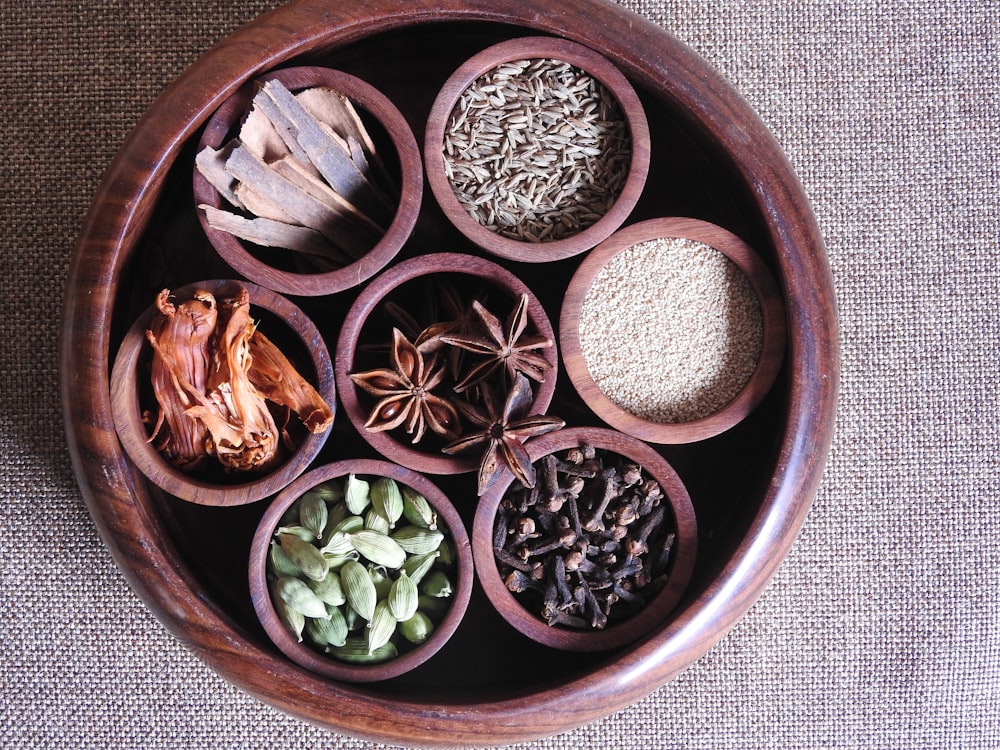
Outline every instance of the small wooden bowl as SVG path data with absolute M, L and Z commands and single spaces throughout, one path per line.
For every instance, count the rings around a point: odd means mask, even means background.
M 469 603 L 473 584 L 473 557 L 469 539 L 458 512 L 441 491 L 421 474 L 388 462 L 369 459 L 339 461 L 319 467 L 301 476 L 281 492 L 269 506 L 261 519 L 251 544 L 249 567 L 250 594 L 257 616 L 271 640 L 291 660 L 312 672 L 343 681 L 358 682 L 373 682 L 398 676 L 425 662 L 441 649 L 458 627 L 464 616 Z M 444 526 L 456 552 L 456 572 L 453 578 L 454 593 L 450 597 L 450 607 L 426 641 L 388 661 L 374 664 L 352 664 L 328 656 L 297 640 L 280 621 L 269 593 L 267 579 L 267 564 L 270 542 L 286 510 L 309 489 L 323 482 L 352 474 L 388 477 L 421 493 L 438 513 L 439 524 Z
M 198 148 L 199 152 L 207 146 L 217 149 L 234 136 L 257 91 L 266 81 L 277 80 L 294 93 L 307 88 L 326 87 L 338 91 L 359 108 L 359 114 L 371 124 L 370 117 L 385 133 L 373 129 L 372 136 L 390 172 L 394 171 L 390 158 L 398 160 L 398 207 L 389 227 L 379 241 L 363 256 L 348 265 L 326 272 L 304 273 L 277 267 L 261 259 L 239 238 L 210 226 L 204 211 L 199 209 L 197 213 L 208 239 L 222 258 L 235 270 L 252 281 L 281 293 L 304 296 L 333 294 L 358 285 L 382 269 L 396 256 L 411 234 L 420 211 L 423 187 L 423 171 L 418 145 L 405 118 L 390 100 L 375 88 L 357 77 L 329 68 L 304 66 L 272 71 L 245 84 L 220 107 L 206 124 Z M 220 209 L 228 204 L 196 167 L 193 176 L 195 205 L 209 205 Z
M 606 238 L 626 220 L 642 194 L 650 163 L 650 133 L 644 109 L 635 91 L 627 79 L 608 59 L 585 46 L 560 38 L 533 36 L 516 38 L 491 46 L 469 59 L 455 71 L 438 93 L 427 122 L 424 151 L 428 183 L 439 205 L 452 224 L 470 240 L 489 252 L 510 260 L 526 262 L 546 262 L 566 258 L 588 250 Z M 631 162 L 627 179 L 617 199 L 604 216 L 578 233 L 552 241 L 533 242 L 508 238 L 489 229 L 472 217 L 459 201 L 445 170 L 443 147 L 448 122 L 457 103 L 467 88 L 480 77 L 503 63 L 526 59 L 556 59 L 570 64 L 589 74 L 598 81 L 617 99 L 630 131 L 631 143 Z
M 568 287 L 560 316 L 560 341 L 562 357 L 567 374 L 580 396 L 600 418 L 616 429 L 644 440 L 664 444 L 688 443 L 709 438 L 730 429 L 756 408 L 774 383 L 784 358 L 786 335 L 785 312 L 781 294 L 769 270 L 760 257 L 740 238 L 721 227 L 699 220 L 687 218 L 661 218 L 641 222 L 618 231 L 590 253 L 577 270 Z M 599 272 L 615 256 L 639 243 L 664 238 L 684 238 L 703 243 L 722 253 L 736 264 L 748 279 L 760 305 L 762 332 L 761 351 L 755 368 L 739 393 L 720 410 L 694 421 L 669 423 L 653 421 L 625 410 L 602 392 L 591 375 L 582 352 L 579 323 L 586 296 Z
M 683 595 L 693 572 L 697 554 L 697 525 L 693 506 L 683 482 L 668 462 L 649 446 L 629 436 L 605 428 L 565 428 L 530 441 L 525 445 L 533 463 L 549 454 L 586 444 L 634 461 L 659 483 L 670 511 L 664 518 L 672 523 L 676 536 L 672 546 L 669 579 L 664 587 L 641 609 L 630 617 L 599 630 L 585 630 L 551 626 L 520 603 L 507 588 L 498 571 L 493 545 L 495 517 L 500 503 L 514 478 L 507 470 L 481 499 L 474 521 L 472 541 L 477 577 L 487 596 L 499 614 L 518 631 L 535 641 L 553 648 L 572 651 L 599 651 L 620 647 L 637 640 L 664 623 Z
M 347 314 L 335 349 L 335 376 L 339 395 L 346 414 L 361 436 L 383 456 L 412 469 L 433 474 L 454 474 L 473 471 L 479 462 L 474 455 L 447 455 L 410 444 L 405 435 L 398 436 L 392 432 L 369 432 L 364 426 L 374 402 L 355 385 L 349 374 L 369 368 L 359 365 L 360 345 L 364 342 L 367 323 L 385 299 L 408 283 L 442 275 L 468 277 L 471 282 L 501 293 L 509 301 L 504 309 L 494 309 L 495 291 L 486 304 L 491 311 L 503 318 L 521 294 L 528 294 L 529 327 L 553 341 L 553 346 L 542 351 L 551 366 L 543 383 L 533 383 L 535 395 L 533 413 L 544 413 L 554 396 L 558 371 L 558 360 L 555 334 L 542 305 L 529 288 L 508 270 L 489 260 L 465 254 L 440 253 L 420 256 L 398 263 L 368 284 L 357 298 Z M 391 339 L 389 325 L 378 343 L 388 343 Z
M 151 443 L 148 426 L 143 422 L 143 410 L 156 408 L 148 371 L 153 354 L 144 334 L 159 311 L 152 304 L 133 324 L 125 335 L 115 359 L 111 377 L 111 411 L 120 442 L 135 465 L 152 482 L 172 495 L 197 504 L 216 506 L 236 506 L 253 502 L 277 492 L 305 470 L 322 449 L 330 430 L 315 435 L 302 428 L 298 448 L 272 471 L 263 475 L 242 477 L 224 474 L 219 466 L 186 474 L 172 466 Z M 209 280 L 188 285 L 172 291 L 178 301 L 189 300 L 197 289 L 209 290 L 218 300 L 233 295 L 240 285 L 248 290 L 254 318 L 261 318 L 260 329 L 276 344 L 334 411 L 336 407 L 332 362 L 321 334 L 300 309 L 282 296 L 251 283 L 228 280 Z M 289 429 L 300 427 L 293 415 Z

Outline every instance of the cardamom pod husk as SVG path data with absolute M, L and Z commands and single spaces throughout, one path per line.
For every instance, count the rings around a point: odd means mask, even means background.
M 422 528 L 437 529 L 437 514 L 423 495 L 404 485 L 401 489 L 403 500 L 403 516 L 411 523 Z
M 359 516 L 363 513 L 370 503 L 370 487 L 369 483 L 359 478 L 354 474 L 350 474 L 347 480 L 344 490 L 344 500 L 349 511 L 354 515 Z
M 382 533 L 368 529 L 363 530 L 347 535 L 355 549 L 365 558 L 378 565 L 382 565 L 388 568 L 397 569 L 402 566 L 406 558 L 406 552 L 403 547 L 392 538 Z
M 376 589 L 369 572 L 366 567 L 359 562 L 352 561 L 347 563 L 341 568 L 340 575 L 347 602 L 363 619 L 371 621 L 377 601 Z
M 326 577 L 328 570 L 328 565 L 322 553 L 312 544 L 303 540 L 292 534 L 280 534 L 278 539 L 282 549 L 288 558 L 298 569 L 304 575 L 312 580 L 319 581 Z
M 389 538 L 396 542 L 407 554 L 424 554 L 438 549 L 445 536 L 440 530 L 425 529 L 418 526 L 406 526 L 393 532 Z
M 381 600 L 377 604 L 366 629 L 366 642 L 369 654 L 389 642 L 396 629 L 397 621 L 390 609 L 386 600 Z
M 430 635 L 434 629 L 433 623 L 427 615 L 421 611 L 416 611 L 410 618 L 399 623 L 398 628 L 399 633 L 408 641 L 415 644 L 423 643 Z
M 274 591 L 289 608 L 307 617 L 322 619 L 327 619 L 329 615 L 324 604 L 306 583 L 297 578 L 289 577 L 277 578 L 274 584 Z
M 403 570 L 392 584 L 387 597 L 388 607 L 397 621 L 409 620 L 417 610 L 419 593 L 417 586 Z
M 371 484 L 370 495 L 372 506 L 379 515 L 386 519 L 390 528 L 394 528 L 403 513 L 404 507 L 403 496 L 397 483 L 389 477 L 380 477 Z
M 316 538 L 320 538 L 325 530 L 328 521 L 329 513 L 327 505 L 320 495 L 313 491 L 307 491 L 299 500 L 299 512 L 301 525 L 311 531 Z
M 337 572 L 330 570 L 322 580 L 308 582 L 309 586 L 324 603 L 328 605 L 338 606 L 346 602 L 346 597 L 343 590 L 340 577 Z

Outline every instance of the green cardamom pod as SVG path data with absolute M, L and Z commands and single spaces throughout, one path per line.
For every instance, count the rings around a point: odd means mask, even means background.
M 300 612 L 289 607 L 287 603 L 276 594 L 276 592 L 272 591 L 272 599 L 279 618 L 285 626 L 296 638 L 298 642 L 302 642 L 303 638 L 303 632 L 306 622 L 305 616 Z
M 349 632 L 356 632 L 362 630 L 368 622 L 350 606 L 343 607 L 343 615 Z
M 325 650 L 336 658 L 353 663 L 379 663 L 396 657 L 398 653 L 396 646 L 391 641 L 370 652 L 365 638 L 355 637 L 349 637 L 343 646 L 337 647 L 329 647 Z
M 340 483 L 335 480 L 328 480 L 316 486 L 311 490 L 318 494 L 328 505 L 332 505 L 343 499 L 344 495 L 344 490 Z
M 290 559 L 278 542 L 272 540 L 269 550 L 269 562 L 270 572 L 278 577 L 287 576 L 297 576 L 300 572 L 298 568 Z
M 347 625 L 342 613 L 336 608 L 328 608 L 329 619 L 307 619 L 304 631 L 316 646 L 341 646 L 345 644 L 348 633 Z
M 422 583 L 421 590 L 430 597 L 439 598 L 450 597 L 453 593 L 453 589 L 451 581 L 443 571 L 435 570 L 428 574 Z
M 392 533 L 389 538 L 395 541 L 407 554 L 424 554 L 437 550 L 444 538 L 444 534 L 438 530 L 427 529 L 416 526 L 408 525 Z
M 335 572 L 339 572 L 343 565 L 350 561 L 359 559 L 359 554 L 352 548 L 346 554 L 338 555 L 323 553 L 325 559 L 329 570 Z
M 361 530 L 364 526 L 364 521 L 362 516 L 354 515 L 348 515 L 335 525 L 335 532 L 352 533 Z
M 299 516 L 300 524 L 311 531 L 317 539 L 321 537 L 328 522 L 328 509 L 326 503 L 317 492 L 309 490 L 300 499 Z
M 398 484 L 392 479 L 388 477 L 380 477 L 371 484 L 370 496 L 373 508 L 380 515 L 387 520 L 390 528 L 394 528 L 396 523 L 403 514 L 404 506 L 403 497 Z
M 401 545 L 385 534 L 366 529 L 347 535 L 355 549 L 365 558 L 378 565 L 383 565 L 394 570 L 400 568 L 406 559 L 406 552 Z
M 414 584 L 419 584 L 422 579 L 430 570 L 435 563 L 440 553 L 436 550 L 420 555 L 409 555 L 403 565 L 401 570 L 405 572 Z
M 336 528 L 348 515 L 348 511 L 345 503 L 341 501 L 334 504 L 328 507 L 328 516 L 325 530 L 319 540 L 321 546 L 325 545 L 328 541 L 330 536 L 335 532 Z
M 451 601 L 449 597 L 432 597 L 422 593 L 418 598 L 418 611 L 431 615 L 438 616 L 442 615 L 450 609 Z
M 437 514 L 425 497 L 411 488 L 404 485 L 402 489 L 403 504 L 403 516 L 411 523 L 422 528 L 437 529 Z
M 348 603 L 354 611 L 366 620 L 371 620 L 377 601 L 377 596 L 374 584 L 367 568 L 359 562 L 352 561 L 347 563 L 341 568 L 340 575 L 342 586 Z
M 320 550 L 321 554 L 328 557 L 337 557 L 346 556 L 355 550 L 349 537 L 348 533 L 341 531 L 335 531 L 327 542 Z
M 297 537 L 303 541 L 311 543 L 316 540 L 316 534 L 311 530 L 299 524 L 280 526 L 275 530 L 275 535 L 289 535 Z
M 397 621 L 406 621 L 417 611 L 419 594 L 417 584 L 412 581 L 404 570 L 392 584 L 387 597 L 388 607 Z
M 387 597 L 393 583 L 393 579 L 388 576 L 385 566 L 369 566 L 369 573 L 375 586 L 377 598 L 380 600 Z
M 290 560 L 303 575 L 314 580 L 322 580 L 327 575 L 328 565 L 322 553 L 310 543 L 290 534 L 281 534 L 278 539 L 282 549 Z
M 277 524 L 278 527 L 284 527 L 296 525 L 299 523 L 299 513 L 298 500 L 296 500 L 284 511 Z
M 328 605 L 338 606 L 345 603 L 346 599 L 341 583 L 340 576 L 335 571 L 329 571 L 325 577 L 321 580 L 307 582 L 310 587 L 323 602 Z
M 415 644 L 423 643 L 433 631 L 434 627 L 429 617 L 421 611 L 418 611 L 410 618 L 399 623 L 398 629 L 401 635 L 408 641 Z
M 360 516 L 370 504 L 370 484 L 351 473 L 347 480 L 344 491 L 344 499 L 349 511 L 355 515 Z
M 366 629 L 366 642 L 369 654 L 389 642 L 396 629 L 397 621 L 390 610 L 386 600 L 381 600 L 377 604 L 372 617 Z
M 321 619 L 327 619 L 329 615 L 324 604 L 309 587 L 306 583 L 297 578 L 289 577 L 283 577 L 276 580 L 274 590 L 280 599 L 286 603 L 289 608 L 300 613 L 306 617 Z
M 443 565 L 451 567 L 450 566 L 454 565 L 457 559 L 457 555 L 454 547 L 450 540 L 444 539 L 439 547 L 440 555 L 439 562 Z
M 389 522 L 384 516 L 377 512 L 374 508 L 370 508 L 366 513 L 364 519 L 364 528 L 378 532 L 384 535 L 388 535 L 390 528 Z

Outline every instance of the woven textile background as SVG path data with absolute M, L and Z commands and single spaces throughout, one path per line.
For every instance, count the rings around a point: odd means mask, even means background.
M 843 359 L 837 430 L 825 477 L 799 539 L 760 601 L 724 640 L 671 683 L 627 709 L 576 731 L 522 746 L 540 750 L 609 748 L 1000 748 L 1000 383 L 1000 253 L 998 249 L 1000 6 L 995 0 L 760 0 L 619 0 L 682 38 L 728 78 L 773 130 L 806 187 L 827 242 L 841 316 Z M 0 154 L 0 539 L 0 745 L 6 748 L 362 748 L 368 744 L 320 730 L 265 706 L 224 681 L 172 639 L 125 583 L 90 519 L 69 465 L 58 398 L 57 347 L 63 289 L 74 240 L 98 183 L 123 139 L 160 91 L 208 47 L 278 2 L 4 0 L 0 5 Z

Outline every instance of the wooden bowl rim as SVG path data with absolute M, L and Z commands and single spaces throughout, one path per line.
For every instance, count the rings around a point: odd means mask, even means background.
M 60 389 L 70 456 L 81 492 L 109 550 L 131 585 L 165 626 L 211 667 L 249 693 L 308 721 L 382 742 L 420 746 L 501 744 L 539 738 L 583 725 L 647 696 L 704 654 L 745 615 L 779 567 L 804 520 L 820 482 L 833 435 L 839 373 L 839 340 L 832 277 L 810 202 L 778 143 L 736 90 L 689 47 L 655 23 L 606 0 L 554 0 L 539 6 L 504 0 L 425 0 L 402 7 L 392 0 L 333 6 L 324 0 L 295 0 L 240 29 L 210 50 L 160 95 L 121 147 L 96 192 L 78 236 L 68 275 L 60 344 Z M 688 600 L 663 629 L 582 676 L 554 685 L 526 686 L 524 695 L 500 700 L 427 701 L 418 696 L 386 696 L 316 679 L 261 646 L 195 586 L 187 565 L 149 510 L 149 486 L 122 451 L 111 421 L 108 360 L 115 298 L 122 284 L 122 271 L 153 215 L 151 209 L 185 141 L 194 136 L 206 117 L 250 76 L 317 49 L 335 50 L 380 33 L 443 23 L 504 24 L 588 41 L 696 126 L 715 135 L 736 179 L 749 186 L 774 252 L 790 320 L 787 409 L 771 479 L 742 541 L 719 566 L 710 586 Z
M 572 651 L 602 651 L 621 647 L 639 639 L 664 622 L 680 601 L 691 578 L 697 557 L 698 537 L 696 516 L 689 494 L 679 475 L 668 461 L 644 442 L 618 431 L 592 427 L 570 427 L 529 440 L 525 446 L 533 463 L 548 454 L 588 443 L 595 447 L 635 461 L 659 483 L 664 492 L 675 525 L 676 539 L 672 548 L 669 583 L 641 610 L 629 619 L 597 631 L 576 631 L 550 626 L 522 605 L 504 585 L 497 569 L 493 548 L 493 529 L 496 512 L 505 493 L 515 478 L 507 468 L 480 500 L 473 523 L 472 544 L 477 579 L 496 610 L 507 622 L 524 635 L 549 647 Z
M 686 217 L 662 217 L 633 224 L 618 231 L 590 252 L 578 268 L 569 285 L 560 314 L 560 344 L 565 370 L 574 387 L 594 412 L 614 428 L 647 441 L 664 444 L 678 444 L 704 440 L 728 430 L 746 418 L 760 403 L 774 384 L 783 361 L 786 342 L 786 327 L 784 305 L 772 274 L 758 254 L 736 234 L 709 222 Z M 762 319 L 762 339 L 761 352 L 755 368 L 741 390 L 722 408 L 697 420 L 671 423 L 656 422 L 627 411 L 602 392 L 591 375 L 582 351 L 579 322 L 586 296 L 598 274 L 614 258 L 631 247 L 651 239 L 691 239 L 708 245 L 734 262 L 748 279 L 759 303 Z
M 500 42 L 481 51 L 464 62 L 441 87 L 428 117 L 424 142 L 424 157 L 428 183 L 441 209 L 452 224 L 471 241 L 492 254 L 514 261 L 534 263 L 565 259 L 590 249 L 607 237 L 624 223 L 642 195 L 649 169 L 651 136 L 643 105 L 628 79 L 607 57 L 586 46 L 566 39 L 543 36 L 523 36 Z M 506 237 L 488 229 L 472 218 L 458 200 L 444 170 L 441 147 L 447 122 L 458 100 L 467 87 L 478 78 L 504 62 L 547 58 L 558 59 L 583 70 L 602 83 L 618 101 L 630 130 L 632 151 L 629 172 L 621 193 L 606 214 L 589 227 L 573 235 L 557 240 L 535 243 Z
M 278 494 L 265 511 L 252 541 L 248 568 L 251 599 L 258 618 L 271 640 L 292 661 L 313 672 L 330 678 L 352 682 L 374 682 L 402 675 L 427 661 L 444 646 L 461 623 L 470 602 L 474 575 L 474 561 L 469 538 L 459 513 L 446 495 L 430 480 L 421 474 L 389 461 L 373 459 L 344 459 L 314 468 L 299 477 Z M 294 639 L 280 621 L 270 596 L 266 581 L 266 564 L 270 542 L 281 516 L 290 505 L 309 489 L 325 481 L 353 474 L 389 477 L 423 494 L 448 529 L 457 557 L 457 574 L 450 608 L 425 642 L 389 661 L 376 664 L 351 664 L 326 657 Z
M 194 201 L 199 222 L 213 247 L 232 268 L 256 283 L 282 293 L 303 296 L 314 296 L 332 294 L 358 286 L 389 264 L 409 239 L 418 219 L 423 189 L 422 159 L 416 139 L 405 118 L 392 101 L 376 88 L 362 79 L 339 70 L 318 66 L 297 66 L 269 71 L 245 83 L 219 107 L 208 121 L 198 144 L 199 152 L 207 145 L 217 149 L 228 139 L 235 124 L 245 115 L 257 87 L 268 80 L 277 80 L 294 92 L 313 87 L 325 86 L 339 91 L 381 124 L 396 152 L 400 168 L 399 203 L 395 214 L 383 237 L 362 257 L 343 267 L 325 272 L 309 273 L 286 271 L 267 264 L 249 252 L 239 238 L 210 226 L 204 211 L 196 207 L 205 204 L 223 208 L 224 200 L 197 168 L 192 169 Z
M 529 287 L 513 273 L 489 259 L 457 253 L 442 252 L 418 256 L 399 262 L 372 280 L 358 296 L 345 316 L 335 350 L 334 369 L 338 392 L 345 413 L 361 437 L 386 458 L 409 468 L 434 474 L 455 474 L 475 471 L 479 461 L 472 455 L 449 455 L 425 451 L 404 442 L 391 432 L 370 432 L 363 428 L 369 414 L 362 406 L 357 387 L 349 376 L 352 372 L 360 334 L 366 322 L 386 296 L 399 287 L 418 278 L 438 273 L 473 275 L 515 297 L 525 292 L 528 296 L 529 319 L 540 334 L 554 341 L 547 357 L 552 367 L 544 382 L 533 385 L 535 393 L 532 413 L 544 413 L 553 399 L 559 370 L 558 339 L 541 303 Z
M 133 323 L 125 334 L 115 359 L 110 382 L 111 400 L 110 410 L 122 446 L 137 468 L 155 484 L 168 493 L 197 504 L 226 507 L 248 504 L 278 492 L 301 474 L 318 455 L 329 435 L 330 429 L 318 434 L 308 433 L 293 454 L 271 472 L 244 482 L 222 485 L 208 482 L 183 472 L 168 463 L 150 442 L 139 407 L 138 365 L 144 351 L 148 345 L 144 333 L 158 313 L 155 304 L 151 304 Z M 249 291 L 251 311 L 255 306 L 274 314 L 300 339 L 316 373 L 314 387 L 336 414 L 335 383 L 331 358 L 320 333 L 301 309 L 278 293 L 250 282 L 226 279 L 214 279 L 187 284 L 171 292 L 176 299 L 187 300 L 198 288 L 210 291 L 219 299 L 240 285 Z

